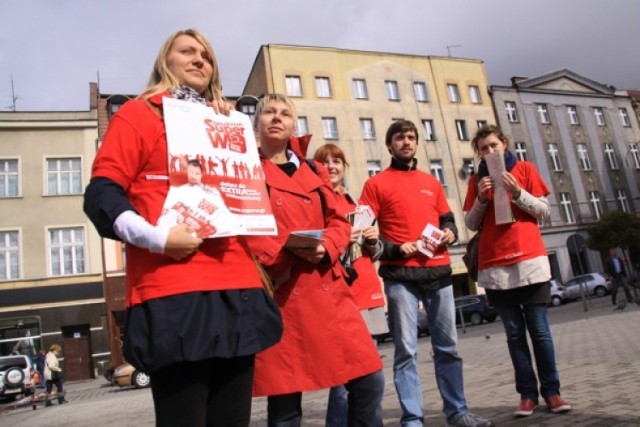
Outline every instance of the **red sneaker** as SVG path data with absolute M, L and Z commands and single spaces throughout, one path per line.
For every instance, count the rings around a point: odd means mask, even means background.
M 571 410 L 571 405 L 560 397 L 559 395 L 553 395 L 545 398 L 546 404 L 549 410 L 554 413 L 562 413 L 567 412 Z
M 530 416 L 538 405 L 536 401 L 526 398 L 522 398 L 516 411 L 514 411 L 513 415 L 518 418 Z

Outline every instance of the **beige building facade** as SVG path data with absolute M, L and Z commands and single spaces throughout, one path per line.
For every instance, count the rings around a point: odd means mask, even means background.
M 89 111 L 33 112 L 0 112 L 0 248 L 0 355 L 16 351 L 28 353 L 46 348 L 54 342 L 63 345 L 68 370 L 67 379 L 93 376 L 93 359 L 99 359 L 106 350 L 103 322 L 104 300 L 102 289 L 102 264 L 101 241 L 82 210 L 84 188 L 88 182 L 97 142 L 97 86 L 90 85 L 91 105 Z M 71 362 L 75 354 L 86 362 Z
M 357 198 L 367 178 L 390 165 L 390 157 L 385 145 L 385 131 L 395 119 L 407 119 L 415 123 L 419 130 L 418 167 L 436 176 L 443 184 L 460 230 L 460 242 L 465 243 L 471 236 L 464 227 L 462 208 L 469 176 L 475 168 L 477 160 L 470 145 L 473 134 L 482 124 L 495 122 L 484 64 L 481 60 L 459 58 L 409 55 L 303 46 L 265 45 L 260 48 L 242 95 L 258 96 L 273 92 L 286 94 L 294 100 L 298 116 L 296 132 L 314 134 L 307 157 L 312 156 L 317 147 L 325 143 L 335 143 L 343 149 L 350 165 L 346 174 L 346 187 Z M 464 250 L 464 244 L 452 248 L 454 272 L 458 293 L 469 293 L 465 269 L 460 257 Z M 251 113 L 250 105 L 245 111 Z

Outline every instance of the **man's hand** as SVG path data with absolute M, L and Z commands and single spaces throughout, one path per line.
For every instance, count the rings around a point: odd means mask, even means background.
M 404 258 L 409 258 L 415 255 L 418 251 L 418 249 L 417 242 L 408 242 L 402 244 L 399 249 L 402 254 Z
M 447 228 L 443 228 L 444 235 L 439 246 L 452 244 L 455 240 L 455 235 L 453 231 L 451 229 Z
M 184 259 L 194 253 L 202 243 L 204 241 L 197 237 L 193 228 L 183 223 L 175 226 L 170 229 L 165 246 L 164 254 L 171 257 L 176 260 Z

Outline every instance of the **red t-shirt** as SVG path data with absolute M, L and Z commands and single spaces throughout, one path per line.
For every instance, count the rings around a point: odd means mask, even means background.
M 140 215 L 152 224 L 156 224 L 169 189 L 167 140 L 163 120 L 148 103 L 139 98 L 127 102 L 113 117 L 93 164 L 92 178 L 103 177 L 115 181 L 125 190 L 128 199 Z M 126 245 L 127 262 L 126 267 L 127 307 L 152 299 L 189 292 L 254 288 L 262 287 L 261 282 L 244 237 L 206 239 L 193 256 L 181 261 L 176 261 L 166 255 L 153 253 L 133 245 Z M 161 111 L 164 93 L 151 98 L 150 103 Z
M 540 256 L 546 255 L 546 249 L 536 219 L 521 209 L 514 202 L 510 205 L 516 222 L 508 224 L 496 225 L 492 190 L 490 190 L 479 244 L 479 269 L 481 270 L 489 268 L 510 265 Z M 520 186 L 535 197 L 547 196 L 550 192 L 534 165 L 528 162 L 518 161 L 510 172 L 515 178 Z M 477 184 L 478 176 L 474 175 L 470 180 L 463 210 L 470 211 L 477 196 Z
M 441 215 L 451 212 L 441 183 L 434 177 L 420 170 L 404 171 L 392 168 L 387 168 L 382 172 L 368 179 L 363 189 L 360 203 L 371 206 L 378 220 L 381 236 L 386 240 L 397 245 L 409 242 L 416 242 L 429 222 L 439 228 Z M 410 258 L 398 260 L 382 260 L 382 264 L 396 265 L 410 267 L 432 267 L 450 265 L 450 260 L 446 245 L 442 245 L 432 259 L 420 253 Z

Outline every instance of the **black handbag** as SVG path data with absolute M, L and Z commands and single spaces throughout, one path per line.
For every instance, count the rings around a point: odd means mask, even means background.
M 51 380 L 53 381 L 57 381 L 61 379 L 61 373 L 58 371 L 51 370 Z
M 468 241 L 466 248 L 466 253 L 462 257 L 463 262 L 467 268 L 468 276 L 477 282 L 478 276 L 478 260 L 479 252 L 480 230 Z
M 344 278 L 347 284 L 347 285 L 351 286 L 358 276 L 357 271 L 353 267 L 351 263 L 351 259 L 349 255 L 349 250 L 347 250 L 345 254 L 341 257 L 340 256 L 340 261 L 346 273 Z

